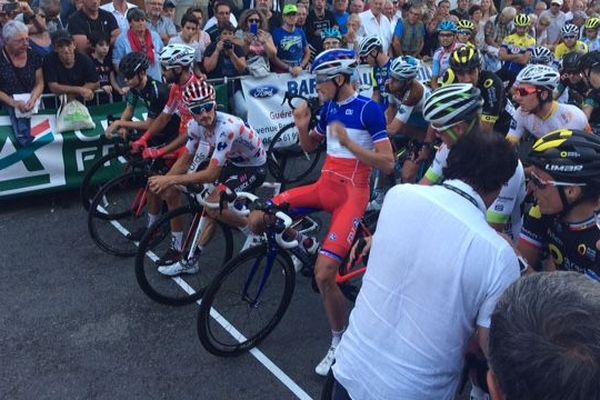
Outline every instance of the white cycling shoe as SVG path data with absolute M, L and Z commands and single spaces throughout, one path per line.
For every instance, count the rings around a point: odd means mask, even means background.
M 329 371 L 335 360 L 335 349 L 334 347 L 330 347 L 327 353 L 320 363 L 316 366 L 315 371 L 317 374 L 324 377 L 328 375 Z
M 176 276 L 182 274 L 194 274 L 199 271 L 199 267 L 196 262 L 190 263 L 183 261 L 179 261 L 169 266 L 162 266 L 158 268 L 158 272 L 166 276 L 170 276 L 171 277 Z

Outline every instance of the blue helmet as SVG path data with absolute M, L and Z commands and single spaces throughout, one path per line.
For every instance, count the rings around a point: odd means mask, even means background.
M 334 28 L 324 28 L 321 34 L 321 40 L 325 41 L 323 40 L 330 38 L 338 39 L 340 41 L 342 40 L 342 36 L 340 30 L 339 32 L 338 28 L 334 27 Z
M 446 31 L 449 32 L 456 33 L 458 29 L 457 30 L 457 25 L 452 21 L 447 20 L 449 21 L 442 21 L 439 25 L 437 29 L 438 33 Z
M 311 66 L 310 70 L 311 74 L 326 75 L 331 77 L 342 74 L 351 75 L 358 65 L 355 50 L 345 49 L 331 49 L 322 52 L 316 56 Z

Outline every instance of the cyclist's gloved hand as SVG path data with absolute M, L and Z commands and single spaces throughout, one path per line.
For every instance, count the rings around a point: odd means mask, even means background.
M 144 135 L 137 140 L 131 143 L 131 148 L 134 152 L 138 152 L 148 147 L 148 141 L 150 140 L 151 136 L 147 131 Z
M 142 157 L 145 159 L 155 159 L 163 157 L 166 153 L 165 147 L 160 147 L 162 148 L 147 148 L 143 150 Z

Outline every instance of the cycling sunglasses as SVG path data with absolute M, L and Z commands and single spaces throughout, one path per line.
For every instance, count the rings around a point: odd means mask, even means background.
M 535 174 L 535 172 L 531 171 L 530 176 L 530 180 L 536 187 L 540 189 L 544 189 L 549 186 L 559 187 L 560 186 L 566 187 L 573 186 L 586 186 L 586 183 L 573 183 L 556 181 L 544 180 Z
M 321 75 L 316 75 L 316 84 L 318 85 L 326 83 L 333 80 L 337 75 L 333 76 Z
M 518 88 L 514 88 L 514 93 L 519 95 L 520 97 L 524 97 L 538 92 L 539 90 L 536 88 L 531 88 L 533 87 L 528 88 L 522 87 L 516 87 Z
M 566 36 L 563 36 L 563 39 L 575 39 L 578 37 L 575 35 L 570 35 Z
M 205 112 L 207 112 L 207 113 L 211 111 L 215 108 L 216 104 L 214 101 L 209 101 L 211 102 L 207 102 L 203 103 L 190 107 L 190 112 L 193 114 L 199 115 Z

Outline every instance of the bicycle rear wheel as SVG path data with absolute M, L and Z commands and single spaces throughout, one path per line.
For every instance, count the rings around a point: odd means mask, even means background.
M 295 285 L 295 275 L 292 261 L 287 253 L 280 251 L 271 259 L 268 254 L 267 246 L 263 244 L 249 249 L 241 253 L 229 262 L 221 272 L 211 283 L 205 293 L 199 310 L 197 327 L 199 339 L 206 350 L 215 356 L 229 357 L 238 355 L 255 347 L 273 331 L 285 313 L 292 297 Z
M 95 243 L 104 251 L 110 254 L 123 257 L 131 257 L 135 255 L 137 250 L 136 243 L 126 238 L 129 233 L 144 227 L 146 223 L 146 217 L 142 211 L 145 200 L 147 178 L 142 171 L 128 173 L 115 178 L 106 183 L 98 192 L 92 201 L 88 215 L 88 230 Z
M 128 164 L 125 159 L 120 160 L 124 155 L 116 151 L 111 151 L 110 153 L 100 158 L 85 174 L 82 181 L 80 189 L 80 198 L 83 206 L 86 211 L 89 211 L 90 205 L 97 192 L 102 186 L 101 182 L 105 181 L 112 175 L 121 175 L 127 170 Z
M 299 143 L 299 134 L 294 122 L 281 128 L 277 134 L 273 137 L 268 149 L 267 160 L 267 166 L 272 176 L 283 184 L 288 184 L 300 182 L 312 172 L 318 164 L 321 157 L 322 147 L 311 153 L 307 153 L 303 151 Z
M 201 298 L 206 287 L 227 261 L 232 257 L 233 247 L 233 239 L 231 229 L 218 221 L 210 220 L 200 240 L 204 245 L 200 255 L 191 250 L 201 213 L 196 207 L 186 206 L 168 212 L 150 227 L 140 242 L 135 261 L 135 269 L 137 282 L 146 295 L 158 303 L 176 306 L 190 304 Z M 199 267 L 198 273 L 188 274 L 175 277 L 168 277 L 159 272 L 157 262 L 160 257 L 168 251 L 171 242 L 170 225 L 174 218 L 180 218 L 184 224 L 183 248 L 182 255 L 187 258 L 190 254 L 198 257 L 196 262 Z

